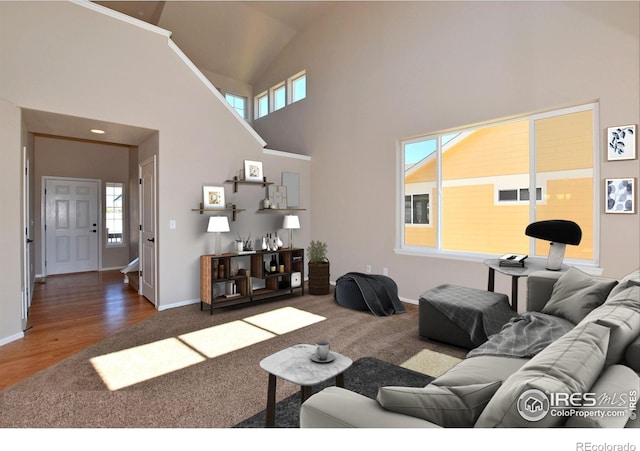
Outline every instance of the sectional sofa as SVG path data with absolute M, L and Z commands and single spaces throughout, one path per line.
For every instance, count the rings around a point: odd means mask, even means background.
M 527 279 L 527 312 L 513 319 L 485 343 L 472 350 L 463 361 L 425 387 L 380 387 L 377 399 L 371 399 L 342 388 L 329 387 L 312 396 L 300 408 L 300 427 L 362 427 L 366 428 L 437 427 L 640 427 L 635 404 L 640 388 L 640 268 L 619 280 L 593 277 L 575 268 L 564 273 L 545 271 L 536 272 Z M 551 320 L 556 328 L 566 327 L 558 337 L 541 345 L 535 325 L 546 325 Z M 523 346 L 512 343 L 520 340 L 513 337 L 523 334 L 528 335 Z

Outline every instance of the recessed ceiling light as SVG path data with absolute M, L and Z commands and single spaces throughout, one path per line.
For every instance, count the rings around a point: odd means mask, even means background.
M 95 134 L 105 134 L 105 131 L 100 129 L 91 129 L 90 131 Z

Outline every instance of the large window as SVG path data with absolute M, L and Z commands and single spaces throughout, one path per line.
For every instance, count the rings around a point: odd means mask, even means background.
M 105 214 L 107 246 L 119 246 L 124 245 L 124 183 L 119 183 L 107 182 L 105 189 Z
M 597 238 L 594 233 L 598 214 L 593 204 L 598 197 L 598 184 L 594 182 L 594 163 L 597 159 L 596 103 L 558 110 L 439 133 L 401 142 L 402 164 L 399 170 L 402 192 L 399 226 L 399 249 L 405 252 L 497 255 L 509 252 L 543 256 L 548 254 L 549 242 L 531 239 L 523 233 L 530 222 L 548 219 L 563 219 L 575 221 L 583 230 L 582 242 L 577 246 L 567 246 L 566 258 L 597 263 Z

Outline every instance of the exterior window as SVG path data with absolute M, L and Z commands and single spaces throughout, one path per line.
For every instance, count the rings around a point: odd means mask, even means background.
M 226 93 L 225 98 L 227 101 L 235 110 L 242 118 L 247 119 L 246 108 L 247 102 L 247 98 L 228 93 Z
M 274 111 L 278 110 L 286 106 L 286 86 L 283 81 L 283 83 L 271 89 L 273 110 Z
M 594 163 L 597 159 L 597 103 L 580 106 L 499 121 L 476 127 L 462 128 L 457 131 L 431 135 L 401 142 L 402 164 L 399 170 L 403 208 L 398 223 L 398 250 L 414 253 L 453 253 L 483 257 L 511 252 L 543 257 L 548 254 L 549 242 L 531 239 L 523 233 L 530 222 L 551 219 L 573 220 L 581 227 L 583 234 L 580 245 L 566 247 L 566 258 L 598 264 L 596 228 L 599 217 L 593 200 L 599 198 L 599 184 L 594 181 Z M 535 196 L 529 195 L 535 188 Z
M 291 94 L 290 102 L 288 103 L 293 103 L 306 98 L 306 72 L 302 72 L 297 74 L 289 79 L 290 90 Z
M 107 182 L 105 189 L 105 214 L 107 246 L 119 246 L 124 245 L 124 183 L 119 183 Z
M 256 114 L 256 118 L 260 118 L 266 116 L 269 112 L 269 102 L 268 93 L 264 92 L 256 97 L 256 105 L 255 110 Z
M 416 194 L 405 196 L 405 224 L 429 224 L 429 194 Z

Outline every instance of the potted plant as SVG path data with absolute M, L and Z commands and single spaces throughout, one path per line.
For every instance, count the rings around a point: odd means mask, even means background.
M 326 256 L 327 247 L 326 243 L 311 240 L 307 250 L 309 256 L 308 269 L 308 288 L 310 294 L 315 295 L 328 294 L 330 286 L 329 281 L 329 277 L 330 263 Z

